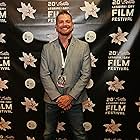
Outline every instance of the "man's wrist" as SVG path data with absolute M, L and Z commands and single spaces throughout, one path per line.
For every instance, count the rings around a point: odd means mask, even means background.
M 57 97 L 52 101 L 56 102 L 57 100 L 60 96 Z

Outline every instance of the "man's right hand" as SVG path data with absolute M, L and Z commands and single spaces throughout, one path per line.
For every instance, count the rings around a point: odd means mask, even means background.
M 65 109 L 63 110 L 68 110 L 72 107 L 71 102 L 73 99 L 70 95 L 65 95 L 58 97 L 58 99 L 56 101 L 56 102 L 60 108 Z

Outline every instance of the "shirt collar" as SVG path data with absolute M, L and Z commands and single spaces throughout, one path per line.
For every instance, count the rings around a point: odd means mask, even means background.
M 69 47 L 72 37 L 72 35 L 68 40 L 68 45 Z M 60 46 L 64 48 L 64 47 L 59 38 L 58 39 Z M 67 48 L 66 47 L 66 49 L 67 49 Z

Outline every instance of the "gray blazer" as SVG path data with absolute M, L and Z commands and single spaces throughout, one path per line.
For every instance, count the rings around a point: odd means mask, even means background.
M 66 77 L 66 83 L 64 88 L 58 87 L 57 84 L 58 77 L 61 73 L 62 66 L 62 62 L 60 50 L 60 45 L 58 39 L 50 43 L 44 45 L 42 51 L 41 55 L 40 74 L 41 79 L 45 92 L 44 96 L 44 100 L 45 102 L 55 104 L 54 100 L 58 97 L 62 95 L 67 94 L 73 97 L 74 99 L 72 103 L 73 104 L 78 104 L 86 100 L 87 99 L 87 95 L 85 87 L 89 81 L 91 72 L 91 67 L 90 50 L 88 45 L 89 44 L 85 42 L 75 38 L 76 37 L 72 37 L 69 47 L 69 51 L 68 52 L 64 70 L 64 74 Z

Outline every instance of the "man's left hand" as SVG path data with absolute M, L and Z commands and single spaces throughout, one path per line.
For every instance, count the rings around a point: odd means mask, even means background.
M 60 107 L 65 110 L 66 109 L 67 110 L 68 105 L 70 110 L 71 106 L 72 105 L 70 105 L 73 99 L 73 97 L 69 95 L 64 95 L 59 97 L 58 98 L 56 101 L 56 102 L 58 105 Z

